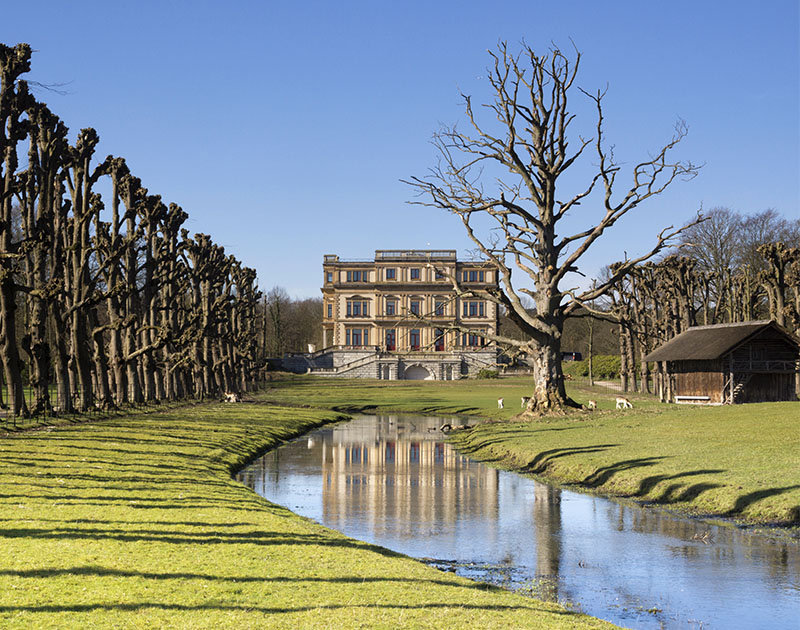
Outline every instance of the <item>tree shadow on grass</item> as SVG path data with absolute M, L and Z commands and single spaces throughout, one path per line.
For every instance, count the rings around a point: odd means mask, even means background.
M 668 457 L 664 456 L 652 456 L 625 460 L 603 467 L 599 468 L 593 473 L 585 477 L 580 483 L 585 486 L 592 487 L 598 487 L 603 485 L 620 472 L 636 468 L 653 466 Z
M 733 507 L 724 514 L 726 516 L 734 516 L 742 513 L 748 507 L 754 503 L 763 499 L 783 494 L 795 489 L 800 488 L 800 484 L 790 485 L 790 486 L 770 488 L 751 492 L 741 496 L 737 499 Z M 792 515 L 792 521 L 797 522 L 800 518 L 800 506 L 791 509 Z
M 113 603 L 96 603 L 65 605 L 0 605 L 0 613 L 55 613 L 74 612 L 83 613 L 97 611 L 139 612 L 151 609 L 183 612 L 200 611 L 213 611 L 273 614 L 318 611 L 351 610 L 363 610 L 366 606 L 371 609 L 410 610 L 440 610 L 451 611 L 455 609 L 464 610 L 508 612 L 539 611 L 566 617 L 582 615 L 577 611 L 547 609 L 534 599 L 525 599 L 525 604 L 516 605 L 500 604 L 472 604 L 461 601 L 410 604 L 388 603 L 384 601 L 376 603 L 328 604 L 319 603 L 312 606 L 280 607 L 272 607 L 215 603 L 193 605 L 159 602 Z M 484 585 L 484 590 L 500 589 Z
M 510 427 L 507 429 L 496 429 L 492 431 L 491 435 L 485 439 L 478 437 L 469 436 L 464 438 L 463 441 L 459 440 L 456 445 L 460 453 L 467 454 L 472 454 L 495 444 L 501 444 L 508 443 L 509 439 L 520 433 L 519 427 Z M 583 427 L 575 425 L 567 427 L 537 428 L 533 429 L 525 428 L 523 432 L 527 435 L 539 432 L 555 432 L 576 430 Z M 481 456 L 481 461 L 496 461 L 491 459 L 486 459 Z
M 470 588 L 480 590 L 486 590 L 486 584 L 478 582 L 467 583 L 454 579 L 441 578 L 437 579 L 402 577 L 366 576 L 345 576 L 329 577 L 307 576 L 271 576 L 249 575 L 214 575 L 202 573 L 180 572 L 166 572 L 162 573 L 127 570 L 97 566 L 78 566 L 66 568 L 51 568 L 16 570 L 0 570 L 0 576 L 23 578 L 54 578 L 66 576 L 138 578 L 152 580 L 199 580 L 217 582 L 256 583 L 320 583 L 345 584 L 410 582 L 425 585 L 432 584 Z
M 641 497 L 645 496 L 660 483 L 671 480 L 691 476 L 722 473 L 727 471 L 724 469 L 699 469 L 699 470 L 683 472 L 670 475 L 655 475 L 642 479 L 638 488 L 634 495 Z M 682 484 L 676 484 L 670 487 L 682 487 Z M 713 484 L 715 488 L 721 484 Z
M 692 501 L 705 491 L 716 488 L 723 487 L 723 484 L 703 482 L 687 486 L 681 483 L 670 484 L 660 495 L 652 500 L 652 503 L 661 504 L 678 503 Z
M 525 466 L 520 470 L 525 473 L 538 474 L 545 471 L 552 461 L 556 459 L 576 454 L 599 452 L 618 446 L 618 444 L 600 444 L 587 446 L 558 448 L 540 452 Z
M 181 545 L 246 545 L 269 546 L 280 545 L 334 547 L 344 547 L 356 551 L 369 551 L 391 558 L 404 558 L 404 555 L 379 546 L 355 540 L 315 534 L 287 533 L 267 531 L 233 532 L 229 531 L 173 532 L 163 530 L 131 529 L 127 530 L 92 528 L 30 528 L 0 528 L 0 538 L 12 539 L 19 538 L 34 540 L 85 540 L 89 541 L 108 540 L 124 543 L 161 543 Z

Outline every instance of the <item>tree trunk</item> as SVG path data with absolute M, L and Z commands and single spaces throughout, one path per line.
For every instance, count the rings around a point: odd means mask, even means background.
M 528 354 L 532 369 L 535 389 L 528 403 L 527 409 L 522 415 L 537 415 L 545 413 L 564 411 L 569 408 L 581 407 L 566 395 L 561 359 L 561 335 L 559 330 L 557 334 L 543 338 Z
M 78 411 L 87 411 L 93 403 L 93 399 L 91 358 L 88 349 L 89 342 L 87 333 L 88 323 L 80 311 L 75 310 L 72 316 L 70 335 L 71 343 L 71 358 L 77 378 L 78 392 Z
M 108 360 L 106 353 L 104 334 L 97 317 L 97 312 L 93 307 L 88 314 L 89 325 L 92 329 L 92 342 L 94 351 L 93 356 L 96 385 L 97 402 L 100 407 L 104 409 L 109 409 L 113 407 L 114 403 L 111 399 L 111 390 L 108 383 Z
M 589 319 L 588 355 L 588 367 L 589 385 L 593 387 L 594 386 L 593 363 L 593 319 L 590 314 Z
M 13 416 L 27 415 L 28 411 L 25 404 L 19 354 L 16 331 L 16 306 L 15 301 L 16 293 L 13 280 L 10 274 L 0 280 L 0 316 L 2 320 L 2 330 L 0 336 L 0 356 L 2 360 L 5 380 L 8 388 L 7 394 L 9 410 Z

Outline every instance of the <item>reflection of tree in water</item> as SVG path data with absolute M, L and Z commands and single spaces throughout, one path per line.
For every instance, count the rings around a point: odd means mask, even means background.
M 554 601 L 558 601 L 558 584 L 561 550 L 561 491 L 557 488 L 537 483 L 534 487 L 533 521 L 536 546 L 536 577 L 547 579 L 549 588 L 543 589 L 539 596 Z

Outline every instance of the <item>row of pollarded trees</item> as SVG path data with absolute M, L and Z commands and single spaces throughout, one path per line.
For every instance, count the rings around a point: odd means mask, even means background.
M 16 415 L 47 412 L 56 405 L 66 411 L 205 395 L 244 389 L 254 370 L 255 309 L 259 299 L 255 274 L 201 233 L 191 238 L 182 226 L 188 215 L 176 204 L 165 204 L 158 195 L 150 195 L 120 157 L 95 158 L 98 136 L 92 128 L 80 131 L 74 144 L 69 143 L 67 126 L 42 103 L 35 100 L 21 76 L 30 69 L 31 48 L 26 44 L 9 47 L 0 44 L 0 313 L 0 352 L 10 411 Z M 30 409 L 23 394 L 26 384 L 32 389 Z M 111 192 L 106 200 L 96 191 L 104 184 Z M 54 385 L 57 402 L 51 398 Z
M 722 218 L 730 218 L 731 213 L 716 208 L 710 214 L 708 221 L 693 227 L 683 235 L 684 247 L 679 254 L 670 255 L 659 261 L 640 265 L 615 284 L 615 291 L 609 295 L 609 311 L 618 320 L 622 384 L 624 389 L 647 390 L 649 386 L 649 365 L 642 359 L 653 349 L 692 326 L 740 322 L 768 318 L 800 335 L 800 222 L 788 222 L 772 211 L 737 219 L 739 228 L 731 231 L 730 238 L 718 229 Z M 743 221 L 757 222 L 761 227 L 752 239 Z M 777 237 L 785 240 L 768 240 Z

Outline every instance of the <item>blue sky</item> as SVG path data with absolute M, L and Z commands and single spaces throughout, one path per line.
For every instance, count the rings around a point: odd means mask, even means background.
M 8 45 L 28 41 L 36 52 L 29 78 L 44 83 L 66 83 L 64 95 L 38 92 L 74 133 L 90 125 L 100 133 L 99 155 L 121 155 L 149 190 L 181 205 L 189 214 L 188 230 L 207 233 L 245 264 L 258 270 L 261 288 L 281 285 L 296 297 L 319 296 L 322 254 L 334 252 L 345 258 L 370 258 L 376 248 L 449 248 L 463 254 L 470 245 L 457 219 L 443 212 L 408 204 L 414 192 L 399 180 L 424 173 L 437 159 L 429 138 L 440 126 L 465 120 L 459 90 L 482 102 L 490 97 L 485 76 L 489 50 L 501 39 L 545 50 L 552 42 L 567 48 L 570 38 L 584 55 L 578 83 L 587 90 L 610 87 L 606 100 L 606 135 L 620 160 L 631 165 L 668 141 L 678 117 L 691 127 L 678 156 L 706 164 L 697 178 L 640 207 L 604 237 L 584 260 L 583 271 L 591 277 L 602 265 L 643 251 L 661 226 L 687 221 L 701 207 L 725 206 L 746 213 L 773 207 L 792 219 L 800 216 L 800 25 L 797 0 L 773 0 L 766 2 L 540 2 L 536 1 L 454 2 L 169 2 L 1 2 L 0 41 Z M 591 224 L 601 208 L 586 203 L 570 218 L 573 227 Z M 575 126 L 591 134 L 593 120 L 583 118 Z M 566 198 L 580 177 L 569 180 L 560 196 Z M 575 109 L 582 114 L 587 106 L 575 95 Z

